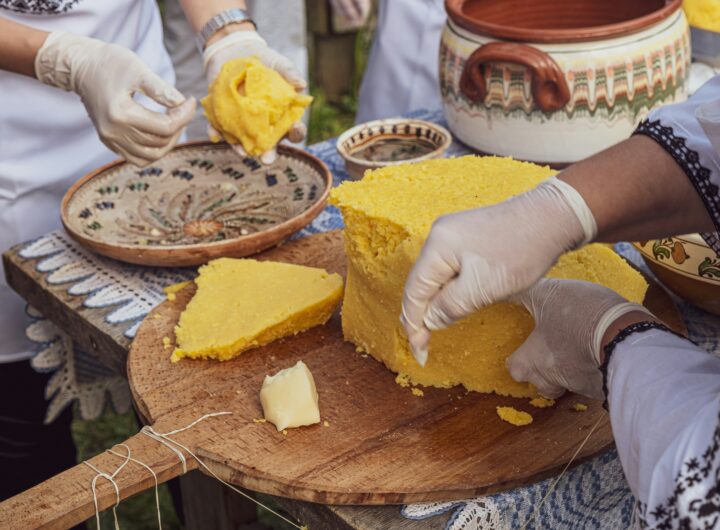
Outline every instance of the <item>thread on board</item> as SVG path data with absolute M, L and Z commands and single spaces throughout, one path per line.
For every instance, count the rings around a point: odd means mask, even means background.
M 569 461 L 564 467 L 559 475 L 555 478 L 542 499 L 535 509 L 533 513 L 525 523 L 521 526 L 521 530 L 525 530 L 537 517 L 542 507 L 556 487 L 566 472 L 575 460 L 577 456 L 586 444 L 596 429 L 604 418 L 601 416 L 593 426 L 586 437 L 579 445 Z
M 229 488 L 299 530 L 308 530 L 308 525 L 299 525 L 246 493 L 225 481 L 221 478 L 194 453 L 184 445 L 169 437 L 185 431 L 209 418 L 233 414 L 226 411 L 205 414 L 188 425 L 165 433 L 158 432 L 151 426 L 144 426 L 140 432 L 173 451 L 181 463 L 184 475 L 187 471 L 187 460 L 183 451 L 187 452 L 198 464 L 217 480 Z M 131 456 L 130 448 L 125 444 L 117 444 L 127 450 L 127 454 L 123 455 L 110 449 L 110 453 L 124 459 L 117 469 L 111 474 L 105 473 L 88 462 L 82 462 L 97 473 L 91 484 L 94 500 L 97 529 L 100 530 L 100 517 L 96 489 L 97 478 L 104 478 L 110 481 L 116 492 L 116 503 L 113 509 L 115 530 L 120 530 L 116 510 L 120 502 L 120 490 L 114 479 L 130 460 L 143 466 L 152 474 L 155 481 L 155 487 L 156 505 L 159 529 L 162 529 L 158 490 L 158 482 L 156 473 L 146 464 Z

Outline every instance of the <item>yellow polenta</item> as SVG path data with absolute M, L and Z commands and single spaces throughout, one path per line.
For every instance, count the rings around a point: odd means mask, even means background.
M 292 124 L 300 120 L 306 107 L 311 103 L 312 97 L 298 93 L 278 72 L 265 66 L 257 58 L 236 58 L 226 62 L 210 87 L 208 96 L 201 101 L 210 124 L 231 144 L 241 144 L 247 153 L 253 156 L 257 156 L 274 147 L 288 132 Z
M 341 277 L 321 269 L 268 261 L 262 262 L 250 259 L 220 258 L 200 268 L 196 281 L 197 291 L 181 315 L 175 330 L 177 348 L 172 355 L 172 360 L 177 361 L 183 357 L 228 360 L 248 349 L 267 344 L 279 338 L 296 333 L 327 322 L 342 298 L 343 284 Z
M 410 353 L 405 334 L 399 322 L 403 289 L 406 278 L 423 245 L 433 221 L 442 214 L 493 204 L 530 189 L 555 172 L 548 168 L 504 158 L 467 156 L 461 158 L 430 161 L 384 168 L 366 173 L 362 180 L 344 183 L 332 192 L 331 201 L 341 209 L 345 223 L 345 247 L 348 260 L 347 282 L 342 314 L 343 335 L 360 350 L 369 353 L 408 382 L 445 388 L 461 384 L 470 390 L 522 397 L 537 397 L 531 385 L 513 381 L 506 370 L 505 360 L 526 339 L 535 324 L 525 309 L 509 303 L 500 303 L 484 309 L 445 330 L 434 332 L 430 342 L 428 362 L 424 368 L 420 367 Z M 610 249 L 602 245 L 590 245 L 582 250 L 564 255 L 549 273 L 551 277 L 583 279 L 606 285 L 630 300 L 639 302 L 643 300 L 647 285 L 642 276 Z

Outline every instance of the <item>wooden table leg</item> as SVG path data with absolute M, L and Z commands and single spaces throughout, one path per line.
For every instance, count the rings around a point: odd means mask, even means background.
M 179 478 L 182 497 L 182 503 L 185 521 L 185 530 L 236 530 L 243 525 L 256 521 L 257 517 L 256 505 L 231 490 L 218 481 L 198 471 L 193 471 Z

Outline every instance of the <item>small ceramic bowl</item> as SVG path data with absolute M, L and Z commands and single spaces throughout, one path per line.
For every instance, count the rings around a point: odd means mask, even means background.
M 720 259 L 698 234 L 693 234 L 656 240 L 633 243 L 649 267 L 664 284 L 677 295 L 691 303 L 713 314 L 720 315 Z
M 432 159 L 441 157 L 452 143 L 452 136 L 446 129 L 436 124 L 421 120 L 399 118 L 371 121 L 354 127 L 346 131 L 338 138 L 336 146 L 339 153 L 345 160 L 347 171 L 351 177 L 357 179 L 362 178 L 365 171 L 387 166 Z
M 61 208 L 61 218 L 66 231 L 80 243 L 98 253 L 129 263 L 156 266 L 194 266 L 219 257 L 245 257 L 278 244 L 309 223 L 323 210 L 332 184 L 332 175 L 323 162 L 304 151 L 284 145 L 278 146 L 278 157 L 271 165 L 264 165 L 250 157 L 241 158 L 225 143 L 193 142 L 178 146 L 156 163 L 141 169 L 121 161 L 112 163 L 80 179 L 65 195 Z

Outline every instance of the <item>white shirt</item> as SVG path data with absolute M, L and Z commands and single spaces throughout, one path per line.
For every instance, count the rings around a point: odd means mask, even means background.
M 0 210 L 0 251 L 60 227 L 59 206 L 64 193 L 73 182 L 88 172 L 118 157 L 102 144 L 78 96 L 43 84 L 34 79 L 0 70 Z M 162 42 L 162 30 L 158 8 L 154 0 L 23 0 L 0 0 L 0 16 L 46 31 L 60 30 L 126 46 L 135 52 L 156 72 L 169 82 L 174 83 L 172 67 Z M 17 361 L 31 357 L 31 347 L 24 334 L 28 321 L 24 314 L 25 302 L 6 285 L 3 273 L 0 282 L 0 362 Z

